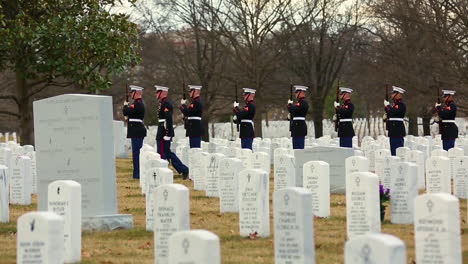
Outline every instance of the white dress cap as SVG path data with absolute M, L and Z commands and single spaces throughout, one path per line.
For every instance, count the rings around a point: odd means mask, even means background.
M 445 95 L 454 95 L 456 92 L 452 90 L 442 90 L 444 96 Z
M 156 88 L 156 91 L 167 91 L 170 89 L 167 87 L 155 85 L 154 87 Z
M 339 88 L 340 92 L 352 93 L 353 91 L 353 89 L 345 87 L 341 87 Z
M 306 86 L 298 85 L 294 85 L 295 90 L 296 92 L 299 91 L 307 91 L 308 87 Z
M 130 90 L 133 91 L 140 91 L 144 90 L 144 88 L 139 86 L 134 85 L 130 85 Z
M 397 92 L 402 94 L 406 92 L 407 91 L 399 87 L 393 86 L 392 85 L 393 92 Z
M 203 87 L 200 85 L 188 85 L 188 86 L 190 90 L 195 89 L 195 90 L 199 90 Z
M 244 93 L 248 93 L 255 94 L 256 90 L 251 88 L 243 88 L 244 92 Z

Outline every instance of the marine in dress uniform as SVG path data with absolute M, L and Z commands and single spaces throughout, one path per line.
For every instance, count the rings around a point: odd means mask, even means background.
M 295 94 L 297 101 L 294 105 L 292 100 L 288 100 L 287 108 L 290 114 L 290 120 L 291 118 L 290 127 L 291 135 L 292 139 L 293 149 L 304 149 L 305 143 L 305 137 L 307 134 L 307 127 L 305 119 L 306 115 L 308 111 L 308 104 L 305 100 L 305 94 L 308 88 L 305 86 L 295 85 Z
M 338 132 L 338 136 L 340 139 L 340 147 L 352 148 L 352 140 L 355 134 L 352 121 L 354 109 L 354 105 L 351 101 L 351 94 L 354 90 L 349 88 L 344 87 L 340 87 L 340 98 L 343 102 L 342 106 L 338 102 L 334 102 L 334 106 L 339 116 Z
M 160 104 L 158 115 L 158 128 L 156 137 L 157 147 L 157 151 L 160 155 L 162 159 L 168 160 L 176 170 L 177 172 L 183 176 L 183 179 L 188 179 L 189 171 L 188 167 L 184 165 L 176 155 L 176 154 L 172 152 L 170 148 L 171 144 L 171 141 L 174 136 L 173 121 L 172 117 L 173 111 L 173 107 L 167 98 L 169 88 L 155 85 L 156 93 L 155 95 Z
M 387 127 L 389 139 L 390 141 L 391 155 L 394 156 L 396 155 L 396 149 L 404 146 L 404 139 L 406 132 L 404 123 L 404 119 L 406 111 L 406 105 L 402 101 L 403 95 L 406 91 L 400 87 L 392 86 L 392 93 L 391 97 L 393 101 L 393 104 L 391 104 L 386 100 L 384 100 L 385 111 L 387 116 Z
M 128 117 L 127 134 L 127 138 L 131 139 L 132 150 L 133 170 L 133 179 L 140 179 L 139 172 L 139 160 L 140 150 L 142 146 L 144 138 L 147 134 L 143 121 L 145 113 L 145 106 L 142 97 L 143 88 L 138 86 L 130 85 L 131 95 L 133 100 L 133 104 L 129 105 L 127 101 L 124 104 L 123 111 L 123 115 Z
M 458 128 L 455 122 L 456 112 L 457 112 L 457 108 L 453 100 L 454 95 L 456 91 L 448 90 L 442 90 L 443 93 L 444 105 L 439 104 L 441 103 L 436 103 L 435 107 L 437 112 L 440 119 L 441 133 L 443 145 L 443 149 L 447 151 L 454 147 L 456 138 L 458 137 Z
M 190 148 L 201 148 L 201 141 L 203 134 L 202 120 L 202 116 L 203 106 L 200 100 L 200 93 L 202 86 L 193 85 L 189 85 L 189 89 L 191 101 L 190 105 L 187 106 L 186 103 L 187 103 L 185 99 L 181 99 L 181 104 L 180 109 L 187 121 L 186 131 L 186 135 L 189 139 Z
M 241 139 L 241 147 L 253 150 L 252 149 L 253 140 L 255 136 L 254 131 L 253 120 L 255 115 L 256 109 L 254 103 L 254 99 L 256 90 L 249 88 L 243 88 L 244 92 L 244 96 L 245 106 L 241 109 L 238 102 L 234 102 L 233 107 L 234 107 L 233 111 L 236 116 L 236 122 L 239 122 L 240 126 L 240 131 L 239 136 Z

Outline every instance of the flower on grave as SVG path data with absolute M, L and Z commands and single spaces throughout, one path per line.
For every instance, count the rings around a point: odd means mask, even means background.
M 385 210 L 386 206 L 387 206 L 387 202 L 391 201 L 390 200 L 390 189 L 388 188 L 384 188 L 384 186 L 383 185 L 379 185 L 379 190 L 380 204 L 381 210 Z

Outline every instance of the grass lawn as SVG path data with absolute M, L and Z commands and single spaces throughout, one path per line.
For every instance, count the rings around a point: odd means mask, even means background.
M 118 197 L 119 213 L 132 214 L 134 218 L 134 228 L 130 230 L 120 230 L 109 232 L 84 232 L 82 239 L 82 263 L 154 263 L 154 252 L 153 233 L 145 231 L 145 200 L 140 190 L 138 182 L 131 178 L 131 159 L 117 159 Z M 190 188 L 191 224 L 191 229 L 205 229 L 215 233 L 221 238 L 222 263 L 238 264 L 253 263 L 274 263 L 274 249 L 271 195 L 273 190 L 270 189 L 270 212 L 272 234 L 269 238 L 253 240 L 239 237 L 238 214 L 219 214 L 219 199 L 205 197 L 203 192 L 193 190 L 192 182 L 182 181 L 177 174 L 174 182 L 183 184 Z M 344 195 L 331 195 L 331 217 L 327 219 L 314 219 L 316 258 L 316 262 L 326 264 L 343 263 L 344 244 L 346 240 L 346 212 Z M 0 224 L 0 263 L 16 263 L 16 220 L 22 214 L 36 209 L 36 197 L 33 197 L 33 204 L 29 206 L 10 206 L 10 224 Z M 387 208 L 386 218 L 382 225 L 382 232 L 392 234 L 405 241 L 408 254 L 408 263 L 415 263 L 413 225 L 394 225 L 389 222 L 389 208 Z M 464 263 L 468 263 L 468 240 L 466 200 L 461 200 L 462 208 L 462 238 Z M 273 187 L 272 181 L 269 188 Z

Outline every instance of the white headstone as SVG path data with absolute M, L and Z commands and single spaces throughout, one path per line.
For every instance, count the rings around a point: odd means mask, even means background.
M 468 198 L 468 156 L 463 156 L 461 157 L 455 157 L 452 161 L 453 167 L 453 171 L 452 175 L 454 175 L 453 182 L 453 195 L 459 198 L 464 199 Z
M 439 263 L 462 264 L 462 253 L 460 233 L 460 219 L 459 202 L 457 198 L 449 194 L 444 193 L 423 194 L 415 198 L 414 232 L 415 240 L 415 254 L 417 263 Z
M 46 212 L 31 212 L 24 214 L 18 218 L 17 227 L 17 264 L 37 263 L 60 264 L 64 263 L 64 222 L 63 217 L 51 212 Z
M 439 156 L 444 157 L 448 157 L 448 152 L 442 149 L 435 149 L 431 151 L 431 157 Z
M 425 155 L 422 151 L 416 150 L 411 150 L 406 153 L 405 161 L 414 163 L 417 167 L 417 172 L 418 188 L 421 189 L 425 189 L 425 162 L 426 160 Z
M 225 157 L 223 156 L 225 155 L 217 153 L 213 153 L 208 155 L 205 159 L 206 169 L 207 167 L 207 173 L 205 178 L 206 196 L 211 197 L 219 197 L 219 176 L 218 169 L 219 171 L 220 160 Z
M 202 161 L 202 156 L 199 154 L 202 152 L 201 148 L 191 148 L 189 149 L 188 150 L 188 165 L 190 173 L 190 178 L 193 179 L 194 183 L 194 190 L 204 190 L 205 188 L 205 184 L 202 180 L 203 175 L 201 171 Z
M 31 172 L 31 161 L 29 157 L 25 156 L 17 156 L 12 159 L 11 165 L 10 190 L 10 203 L 13 204 L 27 205 L 31 204 L 32 185 Z
M 363 235 L 357 236 L 347 241 L 345 245 L 345 264 L 356 264 L 358 263 L 369 264 L 377 263 L 382 264 L 406 264 L 406 249 L 403 241 L 396 237 L 388 234 L 367 234 Z
M 82 201 L 83 229 L 85 230 L 93 226 L 100 229 L 113 228 L 128 228 L 133 226 L 133 219 L 131 215 L 119 215 L 117 211 L 116 178 L 116 170 L 114 154 L 113 113 L 112 97 L 106 96 L 71 94 L 65 94 L 37 101 L 33 103 L 38 185 L 38 210 L 45 210 L 47 206 L 47 192 L 48 184 L 56 180 L 74 180 L 82 185 Z M 110 222 L 119 224 L 109 224 Z
M 391 182 L 393 177 L 392 172 L 392 168 L 394 168 L 402 159 L 398 158 L 400 157 L 392 156 L 388 156 L 384 158 L 383 177 L 382 185 L 387 189 L 391 188 Z
M 391 222 L 395 224 L 412 224 L 413 222 L 414 211 L 413 202 L 414 198 L 418 195 L 418 177 L 417 173 L 418 169 L 414 163 L 406 162 L 401 162 L 392 168 L 392 175 L 393 175 L 391 187 Z
M 312 211 L 315 216 L 322 217 L 330 217 L 330 170 L 329 166 L 326 162 L 322 161 L 308 161 L 303 166 L 303 184 L 304 188 L 308 189 L 312 194 Z
M 249 168 L 253 168 L 253 154 L 252 150 L 248 149 L 242 149 L 237 153 L 236 158 L 240 159 L 243 163 L 244 168 L 251 169 Z
M 346 171 L 346 175 L 348 175 L 355 172 L 369 172 L 369 162 L 368 158 L 360 156 L 353 156 L 346 159 L 345 162 Z
M 64 181 L 56 181 L 49 184 L 48 189 L 48 211 L 55 213 L 63 217 L 64 223 L 64 262 L 71 263 L 79 262 L 81 259 L 81 217 L 82 219 L 81 210 L 81 185 L 74 181 L 66 180 Z
M 148 170 L 148 190 L 145 197 L 146 207 L 146 231 L 153 231 L 154 225 L 154 205 L 155 207 L 154 198 L 154 192 L 157 187 L 166 184 L 173 184 L 173 171 L 170 169 L 161 167 L 161 168 L 156 167 Z
M 270 158 L 268 153 L 262 152 L 254 152 L 252 158 L 252 168 L 254 169 L 258 169 L 266 171 L 269 176 L 270 172 Z
M 220 211 L 221 213 L 230 212 L 239 212 L 238 187 L 238 182 L 239 174 L 244 168 L 241 160 L 234 158 L 224 158 L 220 160 L 219 169 L 219 185 Z
M 432 156 L 426 160 L 426 192 L 429 193 L 439 193 L 437 192 L 451 193 L 451 181 L 450 177 L 451 173 L 450 168 L 450 161 L 448 157 L 438 156 Z
M 154 188 L 162 184 L 167 183 L 172 183 L 173 179 L 173 175 L 171 173 L 171 178 L 170 180 L 159 177 L 155 177 L 154 172 L 155 174 L 155 169 L 164 168 L 168 168 L 169 164 L 167 160 L 160 159 L 157 154 L 153 153 L 149 156 L 147 156 L 147 160 L 144 164 L 144 174 L 140 174 L 140 179 L 144 177 L 146 179 L 144 180 L 145 184 L 142 188 L 142 193 L 147 194 L 150 188 Z
M 377 175 L 369 172 L 356 172 L 351 174 L 347 175 L 346 194 L 346 211 L 347 213 L 346 218 L 348 239 L 350 239 L 355 236 L 370 233 L 379 233 L 381 228 L 380 215 L 379 188 L 379 181 Z
M 5 223 L 9 222 L 9 182 L 8 178 L 9 176 L 8 169 L 6 166 L 0 165 L 0 223 Z
M 24 155 L 29 157 L 31 161 L 31 165 L 30 169 L 31 173 L 31 184 L 32 182 L 31 190 L 32 194 L 37 194 L 37 170 L 36 159 L 36 155 L 34 151 L 26 152 Z
M 284 154 L 275 155 L 274 160 L 274 191 L 279 190 L 283 188 L 290 187 L 295 187 L 296 183 L 294 157 L 290 155 Z
M 383 182 L 384 176 L 384 172 L 385 158 L 391 156 L 391 152 L 387 149 L 379 149 L 375 151 L 375 173 L 379 178 L 380 181 Z
M 269 209 L 269 181 L 267 173 L 265 171 L 256 169 L 243 169 L 239 175 L 239 219 L 240 235 L 244 237 L 251 235 L 262 237 L 268 237 L 270 232 Z
M 190 230 L 190 216 L 189 193 L 189 189 L 183 185 L 179 184 L 167 184 L 157 187 L 154 191 L 154 233 L 155 263 L 162 264 L 168 263 L 168 240 L 171 235 L 178 231 Z
M 288 187 L 288 188 L 275 191 L 273 205 L 274 203 L 275 253 L 275 263 L 302 263 L 306 264 L 315 263 L 314 231 L 313 224 L 313 214 L 310 209 L 312 206 L 312 193 L 307 189 L 295 187 Z
M 180 231 L 173 234 L 169 239 L 169 264 L 208 264 L 206 263 L 215 264 L 221 264 L 221 253 L 219 237 L 215 234 L 209 231 L 203 230 L 191 230 L 187 231 Z
M 114 137 L 114 149 L 115 157 L 120 158 L 128 158 L 128 155 L 125 148 L 125 144 L 126 136 L 124 133 L 124 122 L 115 120 L 113 121 Z
M 405 157 L 406 157 L 406 153 L 411 150 L 410 148 L 406 147 L 400 147 L 396 149 L 396 156 L 400 158 L 404 161 Z
M 454 177 L 454 172 L 453 168 L 454 160 L 457 156 L 458 157 L 464 156 L 464 150 L 461 148 L 455 147 L 448 150 L 448 158 L 450 159 L 451 165 L 451 179 L 455 178 Z

